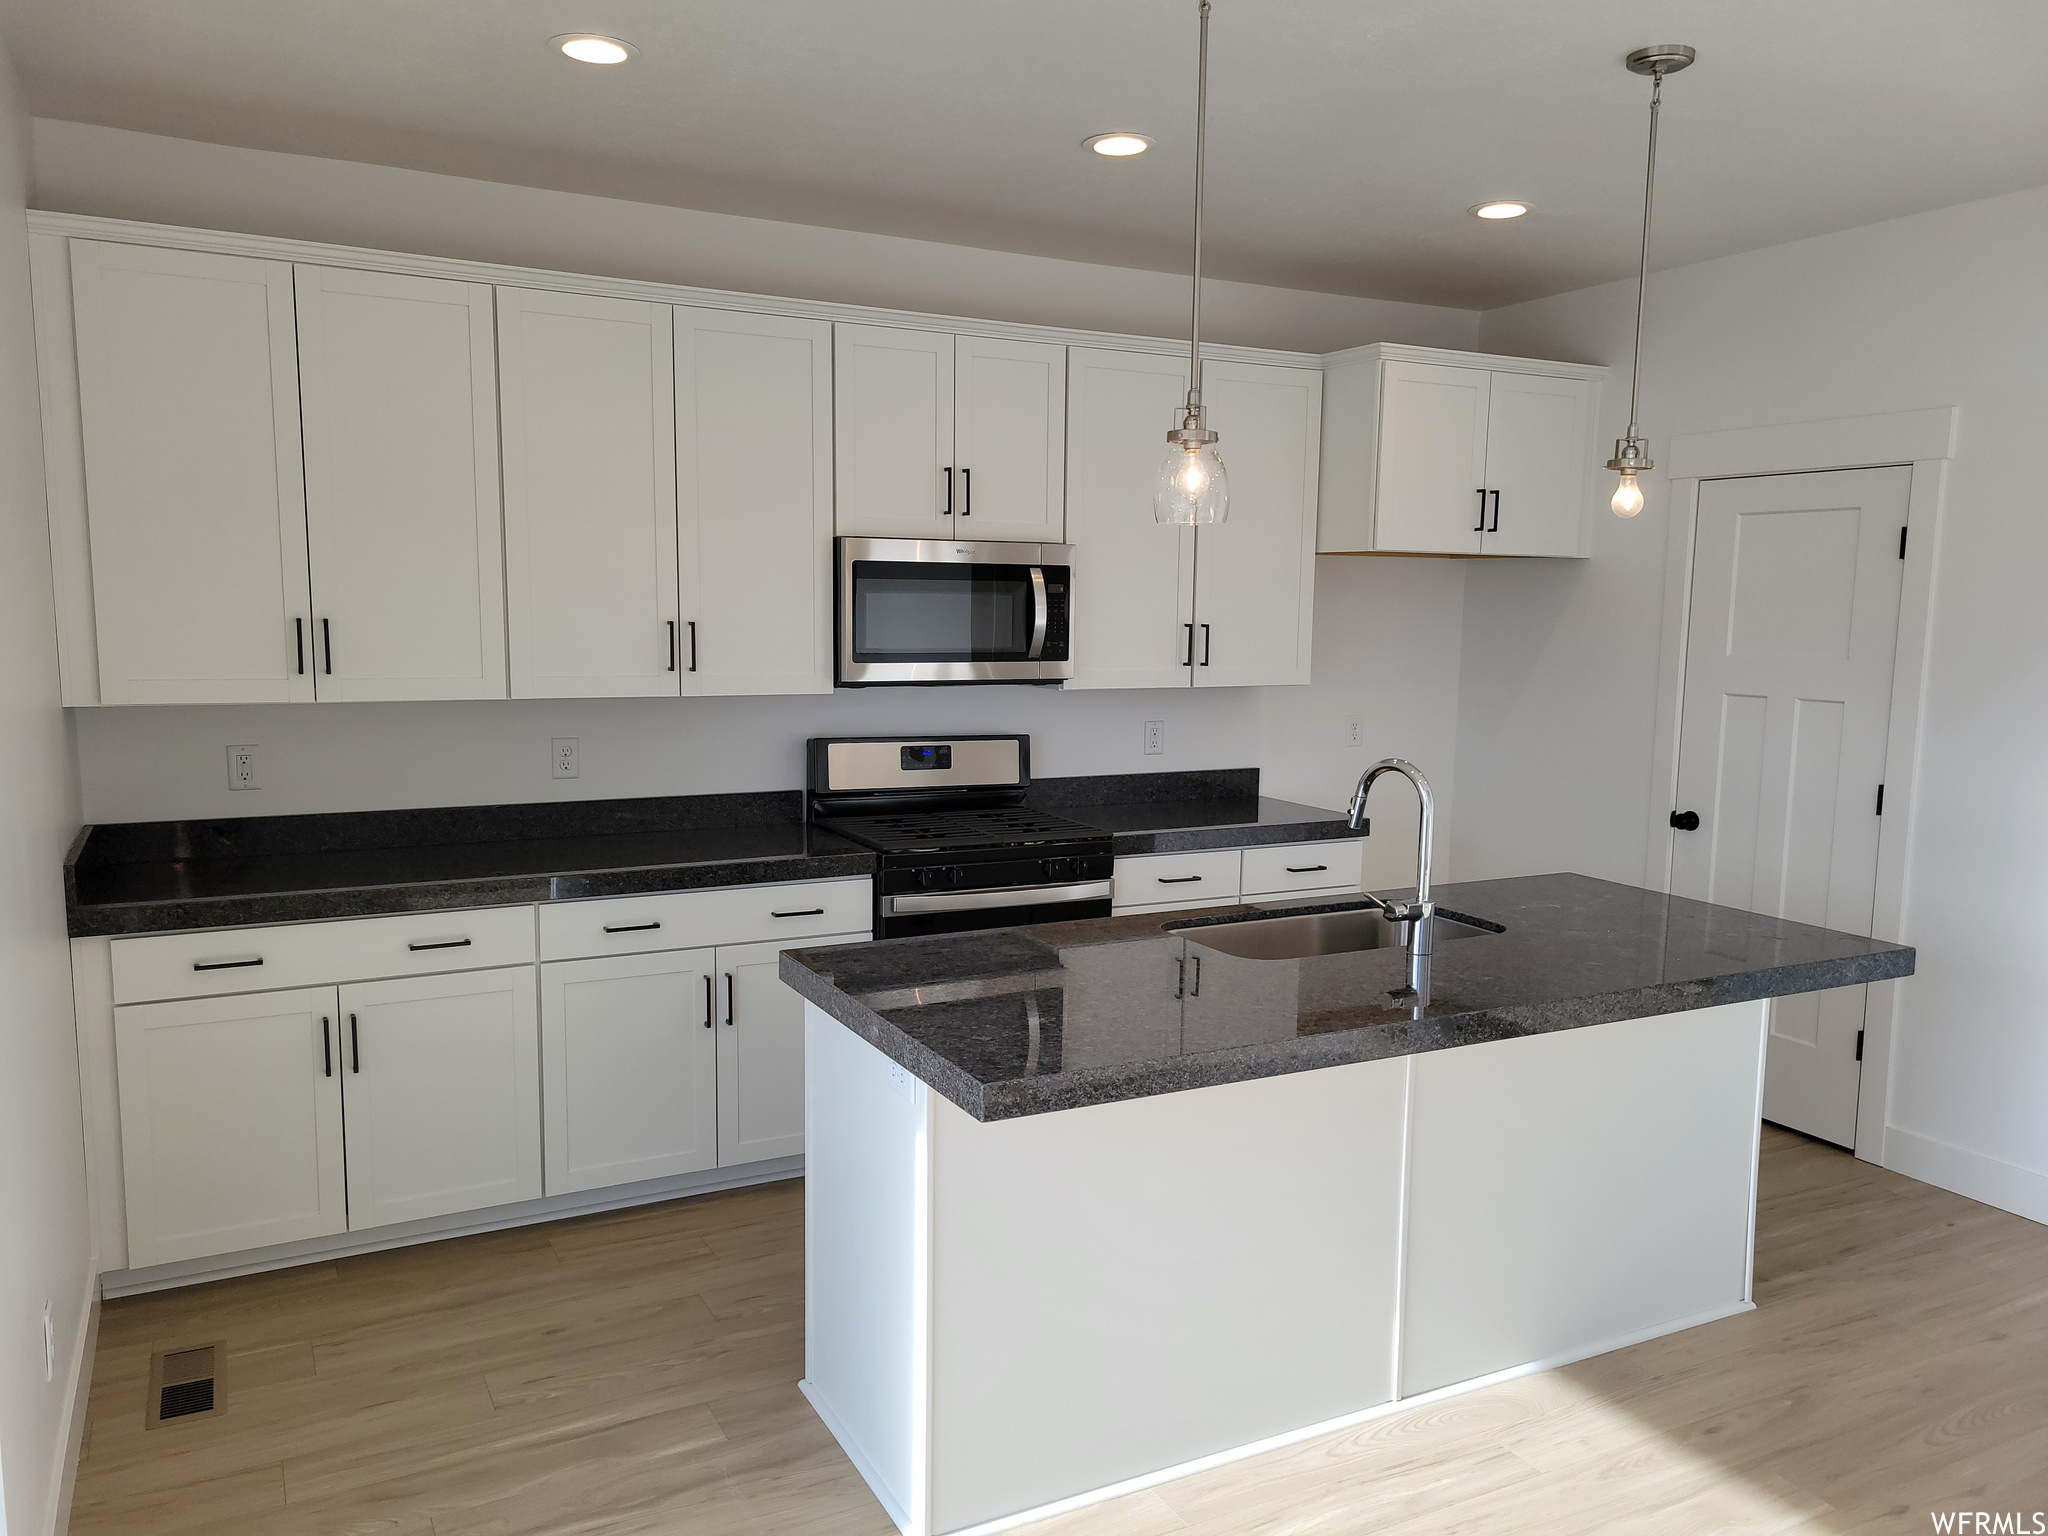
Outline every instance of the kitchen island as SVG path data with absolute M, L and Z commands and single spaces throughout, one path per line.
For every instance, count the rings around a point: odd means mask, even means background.
M 1568 874 L 1446 886 L 1426 1008 L 1404 994 L 1406 959 L 1371 913 L 1324 910 L 1362 948 L 1261 959 L 1250 909 L 1135 916 L 788 953 L 781 973 L 807 1000 L 807 1394 L 899 1526 L 919 1536 L 991 1531 L 1511 1374 L 1581 1358 L 1748 1308 L 1766 1000 L 1911 973 L 1911 949 Z

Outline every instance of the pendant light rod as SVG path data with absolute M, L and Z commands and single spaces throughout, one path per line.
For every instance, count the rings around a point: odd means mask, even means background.
M 1651 237 L 1653 202 L 1662 83 L 1665 70 L 1654 71 L 1646 168 L 1631 381 L 1631 402 L 1627 437 L 1636 439 L 1648 251 Z
M 1187 413 L 1191 417 L 1198 416 L 1201 406 L 1201 368 L 1200 341 L 1202 290 L 1202 246 L 1205 180 L 1207 96 L 1211 0 L 1199 0 L 1199 23 L 1197 117 L 1195 144 L 1195 194 L 1194 198 L 1190 367 Z

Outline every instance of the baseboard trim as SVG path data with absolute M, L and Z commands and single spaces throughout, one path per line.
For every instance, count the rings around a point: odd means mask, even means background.
M 139 1269 L 110 1271 L 100 1277 L 104 1296 L 115 1298 L 277 1270 L 326 1260 L 546 1222 L 803 1176 L 804 1158 L 800 1155 L 723 1169 L 716 1169 L 441 1217 L 230 1254 Z
M 1883 1165 L 1891 1170 L 2043 1224 L 2048 1224 L 2048 1175 L 1890 1124 L 1885 1129 Z
M 97 1276 L 88 1276 L 82 1322 L 68 1370 L 63 1415 L 64 1432 L 58 1444 L 47 1536 L 64 1536 L 68 1530 L 82 1448 L 101 1311 L 102 1290 Z
M 843 1421 L 820 1391 L 806 1378 L 798 1381 L 798 1387 L 869 1487 L 891 1520 L 905 1533 L 911 1530 L 910 1517 L 879 1474 L 872 1462 L 848 1431 Z

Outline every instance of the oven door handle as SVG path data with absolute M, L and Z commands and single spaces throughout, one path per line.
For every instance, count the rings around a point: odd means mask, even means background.
M 1022 907 L 1110 899 L 1114 889 L 1113 881 L 1105 880 L 1074 883 L 1015 887 L 947 893 L 891 895 L 884 898 L 884 913 L 890 916 L 954 912 L 1009 907 Z
M 1042 566 L 1034 565 L 1029 568 L 1033 594 L 1033 629 L 1026 656 L 1029 661 L 1042 659 L 1049 621 L 1049 604 L 1047 587 Z

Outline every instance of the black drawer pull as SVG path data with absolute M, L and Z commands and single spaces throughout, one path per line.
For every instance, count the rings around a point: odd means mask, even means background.
M 604 925 L 602 931 L 607 934 L 614 934 L 658 930 L 663 924 L 658 920 L 641 923 L 626 925 Z
M 471 946 L 473 941 L 468 937 L 431 941 L 417 941 L 408 943 L 408 950 L 414 952 L 440 950 Z
M 1286 872 L 1293 873 L 1325 872 L 1329 869 L 1325 863 L 1312 866 L 1285 866 Z
M 788 918 L 824 915 L 826 909 L 821 908 L 786 911 L 772 911 L 771 916 L 775 918 Z
M 1185 883 L 1193 883 L 1201 881 L 1204 877 L 1197 874 L 1179 877 L 1155 877 L 1158 883 L 1170 884 Z
M 264 962 L 263 957 L 259 957 L 209 961 L 195 961 L 192 968 L 196 972 L 204 972 L 261 966 Z

